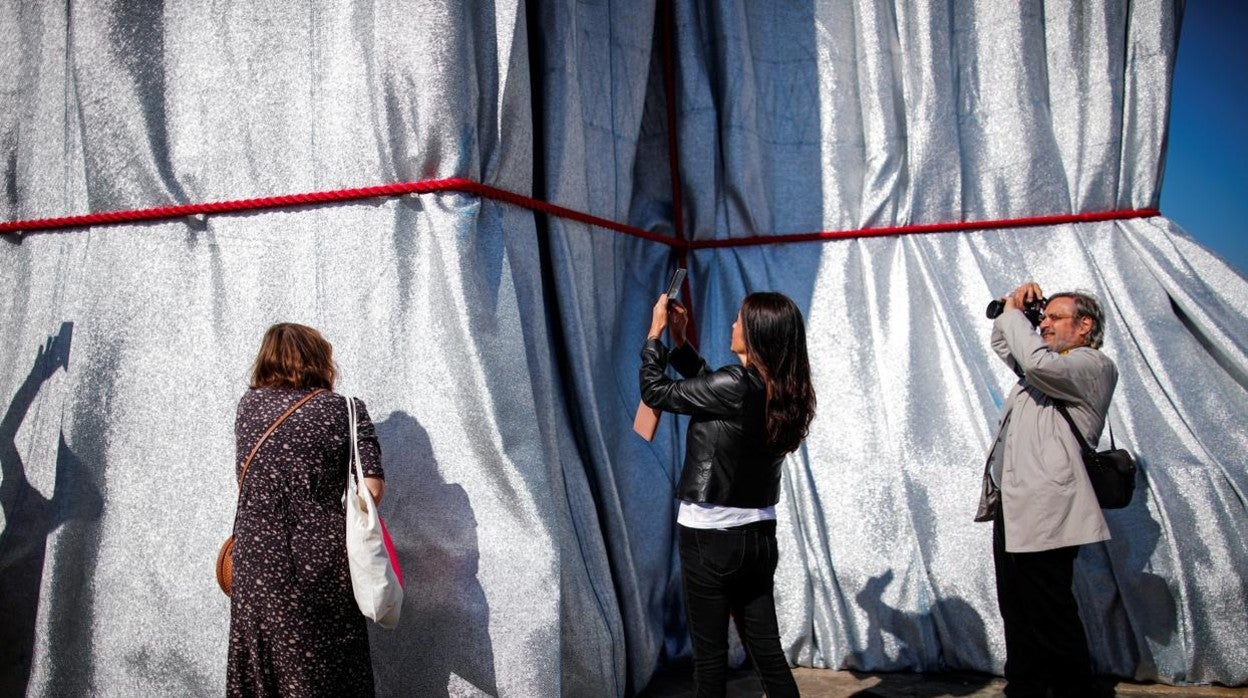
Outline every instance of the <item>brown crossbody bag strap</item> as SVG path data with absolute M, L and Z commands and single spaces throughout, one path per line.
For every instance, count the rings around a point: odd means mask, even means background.
M 271 424 L 260 437 L 244 460 L 238 483 L 239 489 L 239 498 L 236 510 L 233 528 L 237 526 L 238 517 L 242 502 L 242 488 L 249 465 L 261 446 L 274 431 L 279 426 L 298 409 L 318 394 L 325 392 L 325 388 L 318 388 L 296 402 Z M 229 597 L 232 589 L 232 554 L 235 536 L 231 534 L 222 545 L 218 553 L 216 561 L 216 576 L 218 584 L 224 593 Z
M 276 428 L 297 410 L 312 398 L 326 390 L 322 388 L 318 388 L 299 400 L 274 421 L 260 437 L 247 456 L 243 464 L 242 471 L 239 477 L 239 483 L 240 499 L 243 482 L 251 461 L 263 444 Z

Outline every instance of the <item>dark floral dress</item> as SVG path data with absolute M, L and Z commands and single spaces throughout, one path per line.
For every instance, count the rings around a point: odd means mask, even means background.
M 227 678 L 228 696 L 372 696 L 374 692 L 366 623 L 353 598 L 346 556 L 344 498 L 349 446 L 346 398 L 326 391 L 310 399 L 275 430 L 253 458 L 245 479 L 236 518 Z M 237 449 L 236 476 L 241 472 L 242 462 L 268 426 L 310 390 L 257 389 L 248 391 L 239 402 L 235 428 Z M 362 402 L 356 400 L 361 463 L 366 476 L 383 477 L 375 429 Z

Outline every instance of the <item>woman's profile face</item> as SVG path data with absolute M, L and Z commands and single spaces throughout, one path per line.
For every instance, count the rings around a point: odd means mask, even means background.
M 731 341 L 730 349 L 734 354 L 743 355 L 746 353 L 746 346 L 744 338 L 744 325 L 740 309 L 737 316 L 732 326 Z

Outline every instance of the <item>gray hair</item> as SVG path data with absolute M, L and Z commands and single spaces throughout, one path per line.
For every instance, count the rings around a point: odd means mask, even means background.
M 1051 294 L 1048 301 L 1058 298 L 1071 298 L 1075 304 L 1075 320 L 1085 317 L 1092 318 L 1092 328 L 1088 335 L 1088 345 L 1094 349 L 1100 349 L 1103 343 L 1105 317 L 1100 302 L 1090 293 L 1079 291 Z

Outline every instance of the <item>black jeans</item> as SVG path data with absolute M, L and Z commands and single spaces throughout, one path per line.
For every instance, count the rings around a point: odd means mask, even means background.
M 1005 676 L 1008 683 L 1004 692 L 1009 698 L 1087 696 L 1105 695 L 1094 683 L 1085 633 L 1072 588 L 1074 560 L 1079 549 L 1074 546 L 1029 553 L 1008 553 L 1006 547 L 1002 507 L 998 507 L 994 520 L 993 537 L 998 602 L 1003 621 L 1006 644 Z
M 696 694 L 699 698 L 725 696 L 727 675 L 728 625 L 730 614 L 737 618 L 738 627 L 769 698 L 798 697 L 798 690 L 780 644 L 773 592 L 773 578 L 778 559 L 774 519 L 724 530 L 707 530 L 679 527 L 682 582 L 694 654 Z

